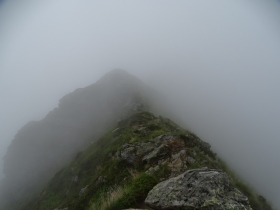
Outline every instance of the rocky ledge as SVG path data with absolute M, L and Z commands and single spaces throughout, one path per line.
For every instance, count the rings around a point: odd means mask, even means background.
M 161 135 L 146 143 L 132 144 L 125 144 L 120 151 L 116 152 L 117 157 L 124 160 L 128 163 L 135 165 L 139 161 L 150 166 L 146 172 L 148 174 L 154 174 L 159 170 L 161 166 L 166 165 L 172 170 L 168 179 L 157 184 L 149 193 L 144 203 L 151 208 L 157 210 L 205 209 L 210 210 L 230 210 L 234 209 L 243 210 L 251 209 L 248 198 L 235 188 L 226 173 L 219 169 L 210 169 L 206 167 L 188 170 L 197 160 L 192 157 L 197 157 L 196 151 L 201 152 L 204 156 L 202 162 L 207 162 L 212 160 L 215 164 L 215 154 L 211 153 L 210 149 L 210 145 L 197 138 L 193 138 L 189 135 L 183 136 L 169 134 L 171 135 Z M 198 148 L 192 151 L 187 145 L 196 145 Z

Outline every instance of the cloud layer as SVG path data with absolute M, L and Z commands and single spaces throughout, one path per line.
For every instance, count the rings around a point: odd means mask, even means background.
M 135 75 L 162 92 L 170 103 L 170 108 L 175 110 L 185 124 L 204 140 L 212 144 L 213 148 L 234 168 L 239 175 L 272 201 L 275 206 L 279 206 L 280 172 L 278 161 L 280 156 L 278 151 L 280 147 L 278 132 L 280 121 L 279 105 L 280 51 L 280 21 L 278 1 L 217 1 L 120 1 L 89 1 L 77 2 L 73 0 L 49 1 L 39 1 L 31 0 L 15 4 L 4 0 L 0 5 L 0 87 L 1 105 L 0 155 L 3 156 L 7 147 L 18 130 L 30 120 L 40 120 L 57 105 L 58 100 L 64 95 L 79 87 L 83 87 L 93 83 L 105 73 L 115 68 L 122 68 Z

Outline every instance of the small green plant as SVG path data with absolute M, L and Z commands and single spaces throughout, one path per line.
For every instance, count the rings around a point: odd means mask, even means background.
M 98 200 L 93 203 L 89 209 L 90 210 L 105 210 L 111 206 L 112 204 L 113 203 L 123 195 L 124 191 L 124 187 L 122 186 L 115 186 L 110 189 L 106 190 L 103 194 L 100 195 Z

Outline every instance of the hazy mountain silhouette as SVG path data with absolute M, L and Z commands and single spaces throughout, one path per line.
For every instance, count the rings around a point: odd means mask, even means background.
M 96 162 L 95 166 L 102 164 L 86 157 L 100 157 L 94 145 L 102 144 L 102 139 L 91 147 L 89 146 L 100 138 L 103 134 L 116 126 L 126 122 L 128 117 L 144 111 L 149 111 L 155 114 L 162 114 L 167 117 L 174 116 L 161 96 L 137 78 L 122 70 L 114 70 L 108 73 L 95 83 L 87 87 L 78 89 L 62 98 L 59 102 L 58 107 L 51 111 L 43 120 L 29 122 L 19 130 L 8 149 L 7 153 L 4 159 L 4 171 L 5 177 L 0 184 L 0 210 L 10 210 L 22 209 L 30 200 L 31 209 L 45 209 L 44 201 L 52 202 L 52 195 L 61 196 L 60 200 L 64 199 L 65 188 L 68 182 L 78 182 L 78 173 L 80 169 L 91 172 L 80 178 L 85 182 L 90 180 L 94 169 L 88 168 L 88 163 Z M 182 139 L 181 143 L 171 142 L 175 147 L 164 155 L 172 166 L 175 162 L 167 158 L 179 155 L 184 137 L 184 130 L 174 123 L 161 117 L 155 117 L 144 112 L 144 114 L 139 114 L 140 118 L 136 117 L 128 120 L 131 124 L 117 132 L 111 131 L 125 150 L 125 157 L 130 158 L 136 150 L 132 144 L 127 150 L 127 145 L 131 143 L 131 139 L 138 140 L 143 137 L 150 138 L 175 131 Z M 210 145 L 202 141 L 188 130 L 187 135 L 192 135 L 191 139 L 197 139 L 192 143 L 193 151 L 193 158 L 185 156 L 191 162 L 188 167 L 194 168 L 207 166 L 220 169 L 224 163 L 219 163 L 215 155 L 210 149 Z M 270 208 L 263 197 L 259 197 L 232 175 L 233 181 L 249 199 L 253 198 L 255 205 L 261 204 Z M 91 202 L 89 196 L 86 201 L 80 200 L 74 202 L 71 209 L 82 209 Z M 73 192 L 73 197 L 68 197 L 65 201 L 67 205 L 80 194 L 80 188 L 83 183 L 78 183 Z M 77 169 L 71 168 L 68 164 L 78 159 L 82 157 L 81 164 L 77 165 Z M 103 160 L 110 155 L 105 152 L 109 152 L 112 158 L 112 151 L 106 150 L 103 155 L 103 149 L 111 149 L 101 146 Z M 41 193 L 38 198 L 39 192 L 46 188 L 48 182 L 51 182 L 48 186 L 51 191 L 50 194 Z M 94 152 L 80 152 L 88 148 L 93 148 Z M 107 144 L 113 139 L 105 137 Z M 91 185 L 92 189 L 91 193 L 95 192 L 95 186 Z M 157 147 L 151 154 L 159 152 Z M 138 171 L 143 173 L 146 166 Z M 168 177 L 168 169 L 163 177 Z M 56 208 L 58 203 L 52 203 Z M 195 147 L 202 147 L 201 151 Z M 113 166 L 109 169 L 115 171 Z M 186 166 L 183 171 L 188 170 Z M 59 178 L 63 182 L 57 181 Z M 111 182 L 115 185 L 119 183 Z M 29 205 L 26 209 L 30 210 Z M 130 132 L 126 133 L 128 128 Z M 161 148 L 165 148 L 164 144 Z
M 91 143 L 93 139 L 96 139 L 108 129 L 114 125 L 121 119 L 125 118 L 133 113 L 140 111 L 147 110 L 149 105 L 147 96 L 151 92 L 147 86 L 138 79 L 122 70 L 113 70 L 107 74 L 94 84 L 84 88 L 77 89 L 73 92 L 63 97 L 59 102 L 59 106 L 49 113 L 43 120 L 30 122 L 25 125 L 16 135 L 10 146 L 4 159 L 4 170 L 5 177 L 1 184 L 1 199 L 10 201 L 7 203 L 19 203 L 26 200 L 34 194 L 39 192 L 42 188 L 52 176 L 75 156 L 77 152 L 81 151 Z M 1 202 L 3 206 L 4 201 Z

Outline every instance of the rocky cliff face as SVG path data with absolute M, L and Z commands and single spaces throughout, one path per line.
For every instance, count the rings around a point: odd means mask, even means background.
M 34 193 L 38 193 L 51 177 L 60 169 L 72 160 L 76 153 L 86 148 L 91 142 L 95 140 L 108 129 L 115 125 L 119 120 L 139 111 L 147 110 L 148 106 L 147 97 L 144 96 L 148 91 L 145 85 L 137 78 L 121 70 L 115 70 L 110 72 L 94 84 L 85 88 L 78 89 L 71 93 L 63 97 L 60 101 L 59 106 L 52 111 L 42 120 L 38 122 L 30 122 L 21 129 L 17 134 L 8 149 L 7 154 L 4 159 L 4 173 L 6 177 L 1 184 L 0 198 L 11 204 L 20 203 L 32 197 Z M 0 207 L 4 205 L 4 201 L 0 201 Z M 6 207 L 1 208 L 6 210 Z

